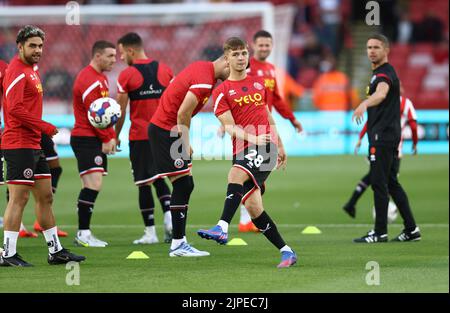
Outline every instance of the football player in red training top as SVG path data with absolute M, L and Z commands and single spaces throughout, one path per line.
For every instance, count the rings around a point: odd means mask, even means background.
M 7 63 L 0 59 L 0 110 L 1 112 L 1 108 L 3 93 L 2 83 L 6 71 L 7 65 Z M 5 184 L 4 183 L 3 162 L 3 155 L 1 151 L 1 117 L 0 119 L 0 186 Z M 3 227 L 3 217 L 0 217 L 0 227 Z
M 160 103 L 151 121 L 148 131 L 153 158 L 154 175 L 153 179 L 169 177 L 173 187 L 170 206 L 172 216 L 173 234 L 169 256 L 197 257 L 210 255 L 208 252 L 198 250 L 187 243 L 185 233 L 189 199 L 194 187 L 194 182 L 190 171 L 192 151 L 189 138 L 189 130 L 192 117 L 200 111 L 207 102 L 218 79 L 225 80 L 228 76 L 229 70 L 223 56 L 212 62 L 198 61 L 191 64 L 177 75 L 164 92 L 161 98 Z
M 271 34 L 263 29 L 254 34 L 252 43 L 253 55 L 250 59 L 247 71 L 248 75 L 260 77 L 263 79 L 265 87 L 268 89 L 267 94 L 267 104 L 271 112 L 274 107 L 280 115 L 291 122 L 296 131 L 300 133 L 303 129 L 301 124 L 295 117 L 291 109 L 280 95 L 279 86 L 276 79 L 276 73 L 275 66 L 266 60 L 271 54 L 273 47 L 273 39 Z M 245 207 L 242 204 L 238 230 L 241 232 L 255 232 L 259 231 L 251 221 L 251 219 Z
M 59 240 L 52 210 L 53 195 L 51 187 L 51 176 L 48 164 L 41 149 L 40 142 L 42 133 L 52 136 L 58 132 L 55 126 L 42 120 L 43 91 L 37 66 L 42 54 L 45 35 L 43 31 L 35 26 L 28 25 L 19 30 L 16 41 L 19 52 L 9 65 L 3 81 L 4 97 L 4 118 L 5 126 L 2 138 L 2 149 L 7 167 L 7 174 L 6 179 L 10 195 L 4 218 L 4 250 L 0 259 L 0 266 L 31 266 L 16 251 L 17 241 L 24 208 L 28 202 L 30 191 L 32 192 L 36 202 L 36 212 L 37 220 L 44 230 L 43 232 L 49 251 L 48 264 L 61 264 L 73 261 L 79 262 L 85 260 L 85 257 L 76 255 L 63 248 Z
M 42 134 L 41 147 L 46 157 L 46 161 L 50 164 L 49 165 L 51 176 L 53 194 L 56 192 L 56 188 L 62 169 L 59 164 L 58 157 L 52 138 L 46 134 Z M 7 68 L 7 63 L 0 59 L 0 112 L 1 110 L 1 104 L 3 92 L 2 86 L 2 82 Z M 19 237 L 24 238 L 34 238 L 38 237 L 37 233 L 27 230 L 23 223 L 21 223 L 19 233 Z M 3 165 L 3 157 L 2 153 L 0 148 L 0 186 L 4 184 Z M 34 230 L 41 232 L 44 230 L 36 220 L 34 226 Z M 59 237 L 66 237 L 67 233 L 59 229 L 57 231 Z M 7 188 L 6 193 L 6 197 L 8 203 L 9 200 L 9 192 Z M 0 147 L 1 149 L 1 128 L 0 130 Z M 2 225 L 2 217 L 0 217 L 0 225 Z M 1 117 L 0 119 L 0 127 L 1 125 Z
M 88 119 L 88 110 L 92 102 L 99 98 L 109 96 L 109 90 L 108 80 L 103 72 L 111 70 L 116 61 L 116 52 L 115 45 L 106 41 L 96 41 L 92 48 L 92 58 L 90 64 L 80 71 L 74 83 L 73 90 L 73 104 L 75 119 L 75 124 L 71 134 L 70 143 L 76 157 L 82 185 L 77 204 L 78 212 L 78 231 L 75 238 L 75 243 L 80 246 L 87 247 L 107 247 L 107 242 L 97 239 L 90 230 L 90 222 L 95 202 L 102 185 L 102 176 L 107 174 L 107 154 L 114 154 L 116 150 L 116 135 L 113 128 L 99 129 L 91 125 Z
M 121 59 L 130 65 L 120 73 L 118 80 L 118 94 L 117 99 L 122 109 L 122 114 L 115 127 L 117 137 L 118 139 L 126 116 L 126 108 L 130 101 L 130 113 L 131 125 L 129 133 L 129 140 L 130 158 L 134 180 L 139 192 L 139 205 L 145 226 L 144 235 L 132 243 L 137 244 L 150 244 L 159 242 L 155 229 L 154 214 L 154 201 L 150 185 L 152 174 L 152 158 L 148 136 L 148 126 L 152 117 L 158 106 L 161 96 L 173 77 L 172 70 L 163 63 L 147 57 L 143 48 L 142 38 L 137 34 L 132 32 L 121 37 L 118 41 L 118 47 Z M 165 236 L 164 241 L 170 244 L 172 237 L 172 223 L 170 209 L 170 191 L 164 179 L 160 178 L 153 181 L 164 215 Z M 120 139 L 117 144 L 120 145 Z
M 230 68 L 230 77 L 213 91 L 214 112 L 233 140 L 233 164 L 228 174 L 228 187 L 222 215 L 217 225 L 208 230 L 199 230 L 198 233 L 202 238 L 214 240 L 221 244 L 226 244 L 228 240 L 228 227 L 241 201 L 246 205 L 253 222 L 273 245 L 281 251 L 281 261 L 277 267 L 281 268 L 290 267 L 296 263 L 297 257 L 295 253 L 285 242 L 278 231 L 276 226 L 263 207 L 262 196 L 265 190 L 265 182 L 272 171 L 276 166 L 285 168 L 287 157 L 281 140 L 277 134 L 275 123 L 267 105 L 268 93 L 262 78 L 247 75 L 246 70 L 248 63 L 248 50 L 247 43 L 240 38 L 232 37 L 224 43 L 224 54 Z

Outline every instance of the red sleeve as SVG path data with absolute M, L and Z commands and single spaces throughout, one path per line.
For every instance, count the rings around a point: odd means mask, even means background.
M 190 85 L 189 91 L 193 93 L 196 97 L 198 101 L 198 103 L 201 103 L 204 99 L 205 97 L 209 97 L 211 92 L 211 90 L 214 86 L 211 84 L 197 83 Z
M 55 126 L 36 117 L 31 114 L 28 110 L 24 108 L 23 101 L 23 91 L 26 85 L 25 74 L 21 73 L 18 77 L 23 76 L 8 92 L 7 96 L 8 102 L 8 110 L 10 115 L 20 120 L 23 125 L 28 128 L 33 129 L 38 129 L 45 134 L 52 136 L 57 128 Z
M 100 129 L 93 126 L 92 126 L 98 138 L 100 138 L 103 143 L 108 143 L 111 139 L 116 138 L 116 135 L 113 127 L 110 127 L 106 129 Z M 86 97 L 83 103 L 86 109 L 86 112 L 88 112 L 91 103 L 102 96 L 95 91 L 91 91 Z
M 295 117 L 291 109 L 283 99 L 279 93 L 277 84 L 275 84 L 275 86 L 273 94 L 273 105 L 283 118 L 290 120 L 291 122 L 295 120 Z
M 158 70 L 158 79 L 160 83 L 164 86 L 168 86 L 173 77 L 173 73 L 170 67 L 163 63 L 160 63 L 160 66 Z
M 383 73 L 377 73 L 376 76 L 375 85 L 379 85 L 377 84 L 381 82 L 386 82 L 390 87 L 391 85 L 391 79 L 387 74 Z
M 122 71 L 119 75 L 119 76 L 117 80 L 117 92 L 120 93 L 127 93 L 130 91 L 129 88 L 128 83 L 131 77 L 131 73 L 130 68 L 129 66 L 128 68 Z
M 366 122 L 363 127 L 361 131 L 360 130 L 359 139 L 361 140 L 363 138 L 367 131 L 367 122 Z
M 417 145 L 418 141 L 417 125 L 417 121 L 413 119 L 409 119 L 411 120 L 408 120 L 408 124 L 411 129 L 412 134 L 412 138 L 414 145 Z
M 213 91 L 213 92 L 214 114 L 218 117 L 227 111 L 231 110 L 225 95 L 225 93 L 222 88 L 218 88 Z

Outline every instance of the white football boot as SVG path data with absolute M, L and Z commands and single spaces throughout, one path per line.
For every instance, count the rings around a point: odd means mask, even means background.
M 139 239 L 133 241 L 133 244 L 154 244 L 159 242 L 158 238 L 156 233 L 155 226 L 149 226 L 151 227 L 146 227 L 144 231 L 144 235 Z
M 90 230 L 79 230 L 74 240 L 74 243 L 79 246 L 88 247 L 105 247 L 109 244 L 107 242 L 100 240 L 94 236 Z

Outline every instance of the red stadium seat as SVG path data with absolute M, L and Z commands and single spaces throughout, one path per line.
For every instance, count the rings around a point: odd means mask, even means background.
M 415 102 L 416 108 L 423 109 L 448 109 L 449 104 L 448 99 L 444 91 L 427 91 L 425 90 L 420 93 L 417 97 Z
M 299 84 L 304 86 L 306 88 L 310 88 L 312 87 L 314 82 L 317 78 L 319 74 L 320 73 L 316 70 L 312 68 L 308 68 L 300 70 L 297 76 L 297 80 Z

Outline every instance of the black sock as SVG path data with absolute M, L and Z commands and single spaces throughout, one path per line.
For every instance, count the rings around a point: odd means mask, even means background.
M 228 223 L 231 223 L 231 221 L 235 213 L 241 202 L 243 196 L 243 192 L 244 190 L 243 185 L 238 184 L 230 183 L 227 188 L 227 193 L 221 218 L 220 219 Z
M 354 207 L 359 199 L 366 190 L 370 185 L 370 179 L 367 177 L 370 177 L 368 173 L 359 183 L 358 183 L 348 203 L 347 204 L 348 206 L 352 206 Z
M 181 239 L 185 236 L 186 220 L 188 201 L 193 189 L 193 186 L 189 177 L 190 176 L 183 176 L 173 182 L 173 191 L 172 191 L 170 208 L 172 217 L 173 233 L 173 239 Z
M 77 203 L 78 211 L 78 219 L 79 223 L 78 230 L 86 230 L 90 228 L 90 222 L 95 203 L 97 197 L 99 192 L 88 188 L 83 188 L 80 192 L 78 199 L 78 205 Z
M 161 206 L 162 209 L 164 213 L 170 210 L 170 203 L 171 197 L 170 190 L 167 184 L 164 179 L 157 179 L 153 184 L 156 190 L 157 195 L 159 199 Z
M 275 223 L 274 223 L 266 212 L 267 211 L 263 211 L 260 216 L 252 220 L 254 224 L 266 237 L 271 243 L 279 249 L 280 249 L 286 245 L 285 241 L 282 238 L 276 227 Z
M 9 190 L 10 189 L 6 188 L 6 201 L 8 204 L 9 201 L 9 197 L 10 199 L 9 194 Z
M 56 167 L 54 168 L 50 168 L 51 178 L 52 189 L 53 193 L 56 193 L 56 191 L 59 179 L 62 173 L 62 168 L 60 167 Z
M 139 205 L 143 220 L 146 227 L 150 226 L 154 226 L 154 201 L 151 188 L 151 187 L 147 185 L 145 186 L 140 186 L 139 189 Z

